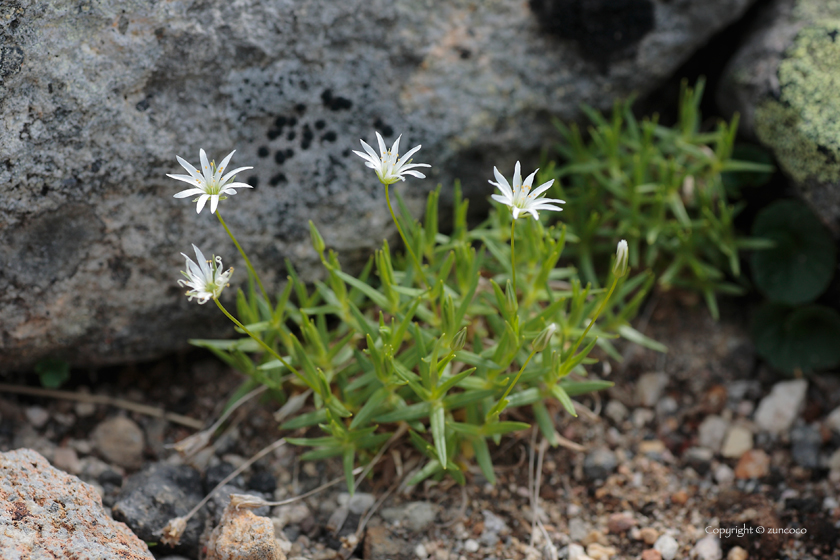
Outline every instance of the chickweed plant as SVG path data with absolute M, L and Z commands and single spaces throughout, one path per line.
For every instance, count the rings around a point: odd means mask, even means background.
M 172 176 L 194 186 L 175 197 L 195 196 L 199 214 L 206 202 L 238 249 L 249 275 L 246 289 L 238 290 L 231 310 L 219 299 L 233 271 L 222 272 L 221 257 L 206 259 L 196 246 L 197 263 L 186 256 L 186 295 L 202 304 L 212 300 L 243 337 L 235 340 L 192 340 L 249 378 L 242 393 L 262 384 L 285 404 L 278 413 L 287 419 L 279 428 L 302 435 L 317 424 L 324 434 L 320 437 L 286 437 L 287 442 L 311 448 L 302 459 L 342 458 L 348 491 L 354 491 L 354 467 L 370 461 L 395 432 L 404 433 L 427 460 L 408 480 L 408 485 L 448 475 L 463 485 L 469 460 L 473 457 L 488 481 L 495 482 L 490 446 L 506 434 L 530 427 L 527 423 L 509 419 L 509 409 L 531 409 L 515 418 L 534 418 L 546 440 L 556 445 L 554 414 L 561 409 L 576 417 L 576 396 L 610 387 L 610 382 L 588 378 L 586 367 L 598 361 L 590 355 L 597 345 L 604 354 L 620 359 L 612 341 L 619 336 L 659 348 L 629 325 L 653 280 L 650 272 L 628 277 L 628 263 L 635 261 L 626 241 L 613 240 L 618 249 L 605 289 L 581 281 L 575 268 L 558 266 L 566 241 L 565 225 L 544 226 L 540 212 L 559 212 L 564 201 L 542 197 L 553 181 L 531 190 L 536 171 L 522 181 L 518 162 L 511 182 L 494 169 L 497 206 L 483 224 L 468 227 L 467 202 L 455 184 L 453 230 L 445 235 L 438 228 L 440 186 L 429 194 L 423 222 L 413 219 L 397 195 L 395 213 L 389 188 L 409 176 L 424 179 L 418 169 L 429 165 L 410 162 L 420 145 L 399 157 L 399 137 L 389 151 L 378 133 L 379 154 L 362 140 L 363 152 L 356 152 L 384 186 L 385 200 L 409 258 L 397 254 L 386 239 L 357 276 L 345 271 L 314 223 L 310 222 L 311 242 L 325 269 L 325 280 L 306 285 L 288 260 L 287 284 L 274 297 L 267 291 L 245 252 L 221 217 L 220 203 L 246 184 L 232 183 L 236 170 L 223 174 L 231 155 L 217 168 L 201 150 L 201 170 L 178 158 L 189 175 Z
M 762 249 L 773 245 L 766 240 L 741 237 L 736 234 L 732 221 L 743 206 L 728 202 L 737 192 L 726 192 L 724 174 L 738 172 L 772 172 L 772 166 L 732 159 L 738 119 L 730 123 L 720 122 L 713 131 L 702 131 L 699 107 L 704 86 L 702 78 L 694 89 L 682 84 L 677 125 L 673 127 L 660 126 L 657 115 L 638 121 L 631 111 L 632 100 L 616 103 L 610 118 L 591 108 L 583 107 L 591 123 L 585 136 L 576 125 L 567 127 L 558 121 L 556 125 L 565 140 L 557 148 L 564 162 L 563 166 L 547 165 L 540 179 L 559 178 L 550 193 L 564 199 L 572 251 L 584 281 L 599 287 L 596 264 L 612 253 L 616 238 L 625 238 L 629 246 L 630 266 L 653 269 L 662 288 L 679 287 L 703 294 L 713 318 L 719 316 L 715 294 L 737 295 L 744 292 L 744 285 L 731 280 L 740 276 L 739 250 Z

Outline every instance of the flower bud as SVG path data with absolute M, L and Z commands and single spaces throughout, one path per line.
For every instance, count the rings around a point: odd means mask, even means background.
M 505 293 L 506 301 L 506 307 L 509 314 L 515 314 L 518 309 L 518 303 L 516 293 L 512 286 L 511 282 L 509 280 L 506 285 Z
M 325 249 L 325 243 L 323 239 L 312 221 L 310 219 L 309 223 L 311 240 L 313 246 L 318 254 L 322 254 Z
M 533 349 L 538 352 L 543 351 L 548 345 L 552 337 L 557 330 L 558 326 L 554 323 L 550 323 L 543 331 L 541 331 L 538 335 L 533 342 Z
M 465 327 L 456 333 L 456 334 L 452 341 L 451 346 L 451 350 L 456 352 L 462 350 L 466 344 L 467 336 L 467 328 Z
M 170 519 L 166 526 L 161 531 L 161 543 L 173 547 L 179 544 L 182 535 L 186 529 L 187 521 L 187 517 L 175 517 L 177 518 Z
M 628 268 L 628 246 L 626 240 L 622 240 L 618 243 L 614 268 L 614 275 L 618 278 L 625 276 Z

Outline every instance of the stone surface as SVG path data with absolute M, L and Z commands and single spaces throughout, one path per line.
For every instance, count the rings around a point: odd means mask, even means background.
M 492 547 L 496 545 L 500 538 L 507 535 L 511 531 L 503 519 L 489 510 L 485 509 L 482 513 L 484 520 L 484 526 L 478 541 L 485 546 Z
M 178 466 L 159 463 L 150 465 L 126 480 L 112 510 L 115 519 L 125 522 L 141 539 L 151 542 L 160 542 L 162 530 L 172 518 L 185 516 L 203 497 L 200 474 L 190 467 L 182 465 Z M 178 546 L 174 547 L 173 552 L 188 555 L 193 555 L 198 548 L 199 537 L 204 527 L 206 513 L 203 507 L 188 523 Z
M 734 546 L 736 547 L 731 548 L 727 554 L 727 560 L 748 560 L 749 554 L 747 550 L 739 546 Z
M 685 451 L 683 458 L 687 466 L 692 467 L 698 474 L 703 475 L 709 471 L 714 455 L 711 449 L 700 447 L 691 447 Z
M 662 560 L 662 554 L 658 550 L 654 549 L 647 549 L 642 552 L 641 556 L 641 560 Z
M 26 558 L 42 558 L 91 560 L 103 558 L 118 558 L 126 560 L 153 560 L 148 547 L 122 523 L 115 521 L 105 512 L 98 494 L 92 486 L 49 465 L 45 458 L 30 449 L 20 449 L 0 454 L 0 557 L 5 559 Z
M 105 420 L 96 427 L 91 435 L 91 439 L 99 453 L 110 462 L 125 468 L 137 468 L 141 466 L 143 461 L 144 435 L 140 427 L 132 420 L 123 416 L 117 416 Z
M 213 530 L 207 543 L 207 554 L 204 560 L 286 560 L 286 556 L 276 544 L 272 521 L 266 517 L 258 516 L 248 509 L 238 509 L 228 506 L 224 511 L 219 525 Z
M 728 458 L 738 458 L 746 452 L 753 448 L 753 434 L 747 427 L 739 425 L 733 425 L 726 435 L 721 451 L 722 456 Z
M 625 513 L 618 512 L 610 515 L 608 519 L 607 526 L 610 533 L 615 534 L 624 533 L 636 525 L 636 522 L 632 515 Z
M 770 148 L 783 169 L 823 221 L 837 234 L 840 230 L 840 125 L 840 102 L 835 94 L 838 86 L 835 64 L 840 48 L 834 37 L 840 28 L 840 3 L 836 0 L 775 0 L 764 7 L 756 18 L 752 30 L 746 34 L 740 49 L 728 64 L 718 91 L 718 102 L 726 110 L 740 113 L 742 131 L 753 136 Z
M 760 429 L 774 434 L 778 434 L 790 428 L 804 405 L 808 382 L 802 379 L 780 382 L 773 386 L 771 393 L 762 399 L 755 413 L 755 421 Z
M 150 357 L 187 346 L 187 339 L 232 332 L 218 310 L 189 304 L 175 281 L 191 241 L 237 267 L 233 287 L 245 282 L 244 265 L 212 215 L 196 216 L 192 203 L 171 198 L 180 188 L 164 174 L 181 172 L 175 154 L 195 163 L 200 147 L 217 160 L 236 148 L 235 165 L 256 167 L 240 176 L 258 188 L 222 202 L 222 212 L 269 285 L 284 278 L 283 257 L 290 257 L 309 280 L 321 269 L 309 244 L 306 222 L 311 218 L 346 261 L 360 263 L 393 230 L 378 181 L 352 152 L 378 128 L 390 143 L 403 132 L 403 146 L 424 145 L 416 160 L 434 164 L 426 181 L 413 180 L 403 189 L 414 212 L 423 209 L 418 197 L 441 181 L 447 189 L 458 175 L 469 192 L 485 200 L 494 164 L 510 173 L 515 160 L 536 155 L 556 133 L 547 115 L 576 118 L 581 102 L 609 109 L 614 98 L 652 91 L 716 32 L 741 16 L 753 0 L 711 0 L 702 3 L 631 0 L 616 6 L 540 0 L 501 0 L 480 6 L 469 0 L 451 0 L 423 10 L 412 0 L 289 2 L 285 0 L 70 1 L 12 0 L 4 3 L 0 26 L 3 48 L 0 72 L 0 184 L 4 184 L 0 212 L 0 368 L 27 367 L 46 354 L 60 355 L 78 365 L 114 363 Z

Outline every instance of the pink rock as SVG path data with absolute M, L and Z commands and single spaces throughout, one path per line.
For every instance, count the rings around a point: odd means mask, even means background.
M 99 495 L 93 487 L 51 466 L 44 457 L 28 448 L 0 454 L 0 558 L 46 558 L 84 560 L 107 558 L 118 558 L 122 560 L 154 560 L 147 546 L 122 523 L 114 521 L 105 513 Z

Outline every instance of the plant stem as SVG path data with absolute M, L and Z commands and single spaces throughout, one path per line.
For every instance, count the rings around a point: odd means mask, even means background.
M 250 273 L 256 280 L 264 297 L 266 302 L 270 307 L 271 301 L 263 285 L 250 260 L 222 218 L 219 210 L 217 210 L 216 215 L 219 220 L 239 251 L 245 261 Z
M 389 185 L 385 184 L 386 201 L 393 220 L 404 243 L 418 271 L 423 282 L 427 289 L 431 289 L 431 287 L 428 283 L 421 265 L 416 256 L 411 246 L 408 242 L 396 217 L 392 207 L 389 195 Z
M 505 401 L 506 397 L 508 396 L 512 389 L 516 384 L 530 361 L 536 353 L 536 350 L 532 350 L 529 356 L 525 362 L 521 367 L 519 371 L 513 380 L 508 386 L 505 392 L 494 407 L 494 409 L 498 406 Z M 497 411 L 491 409 L 490 417 L 496 417 L 500 414 L 501 410 Z
M 516 294 L 516 279 L 515 256 L 515 252 L 514 239 L 515 241 L 514 231 L 516 220 L 512 218 L 511 225 L 511 233 L 510 237 L 511 245 L 511 261 L 512 273 L 513 291 L 514 297 Z
M 605 298 L 602 302 L 593 318 L 592 318 L 581 336 L 576 342 L 569 356 L 573 356 L 582 342 L 585 338 L 589 331 L 605 308 L 618 282 L 618 277 L 615 277 L 611 286 Z
M 293 367 L 281 356 L 272 348 L 266 344 L 263 340 L 250 331 L 228 312 L 217 298 L 213 298 L 215 302 L 222 312 L 236 325 L 274 357 L 280 361 L 287 369 L 293 373 L 300 379 L 306 383 L 306 380 L 299 371 Z

